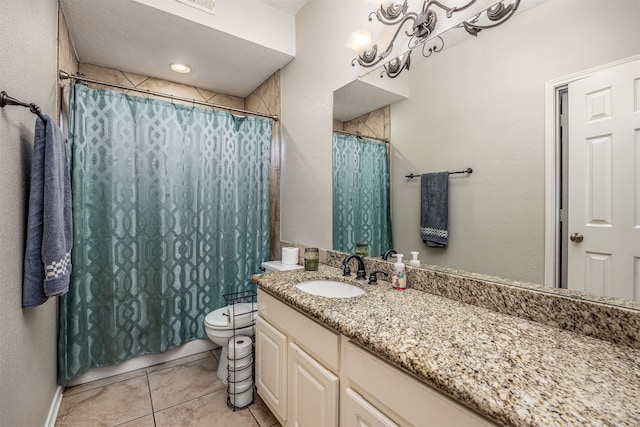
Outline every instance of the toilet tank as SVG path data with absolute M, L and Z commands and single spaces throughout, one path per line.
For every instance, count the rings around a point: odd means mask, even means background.
M 284 271 L 303 269 L 303 266 L 295 264 L 284 264 L 280 261 L 269 261 L 261 263 L 261 267 L 265 273 L 271 272 Z

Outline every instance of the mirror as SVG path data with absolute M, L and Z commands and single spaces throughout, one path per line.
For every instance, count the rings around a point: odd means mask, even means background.
M 546 146 L 545 113 L 552 100 L 545 99 L 545 86 L 547 82 L 640 54 L 640 9 L 636 0 L 621 0 L 613 8 L 595 0 L 522 0 L 519 9 L 510 20 L 497 28 L 481 32 L 477 37 L 471 37 L 458 27 L 443 35 L 446 44 L 442 50 L 421 61 L 418 55 L 412 55 L 411 69 L 400 74 L 408 86 L 406 99 L 390 101 L 391 190 L 394 249 L 406 255 L 411 251 L 419 251 L 421 263 L 533 283 L 545 283 L 545 220 Z M 406 179 L 405 175 L 449 170 L 457 171 L 473 167 L 473 174 L 452 175 L 449 180 L 449 241 L 446 249 L 427 248 L 419 236 L 420 208 L 420 179 Z M 464 33 L 463 39 L 456 44 L 446 41 L 455 31 Z M 381 68 L 369 72 L 368 77 L 380 79 Z

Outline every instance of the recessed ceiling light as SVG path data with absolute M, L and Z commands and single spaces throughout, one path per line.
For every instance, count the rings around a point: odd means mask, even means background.
M 176 72 L 185 74 L 191 72 L 191 68 L 187 65 L 178 63 L 172 63 L 170 66 L 172 70 Z

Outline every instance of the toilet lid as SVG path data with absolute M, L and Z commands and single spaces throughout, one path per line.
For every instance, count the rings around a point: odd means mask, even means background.
M 228 312 L 228 306 L 225 306 L 214 311 L 210 313 L 205 317 L 205 321 L 209 326 L 216 327 L 227 327 L 229 323 L 229 317 L 224 314 Z

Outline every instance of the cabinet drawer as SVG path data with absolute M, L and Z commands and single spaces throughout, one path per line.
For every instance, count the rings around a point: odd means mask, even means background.
M 361 389 L 365 390 L 378 402 L 371 402 L 383 412 L 385 412 L 381 405 L 385 405 L 392 411 L 400 415 L 410 423 L 414 425 L 429 426 L 490 426 L 495 425 L 487 419 L 442 393 L 430 387 L 397 368 L 379 359 L 360 347 L 349 342 L 346 346 L 346 354 L 344 370 L 347 377 Z
M 340 335 L 328 329 L 263 291 L 258 290 L 258 307 L 259 315 L 269 320 L 272 325 L 283 331 L 328 368 L 335 372 L 339 371 L 339 349 Z
M 399 427 L 396 423 L 372 405 L 351 388 L 347 388 L 344 394 L 344 401 L 341 401 L 341 410 L 342 412 L 341 425 L 348 427 L 353 426 L 382 427 Z

